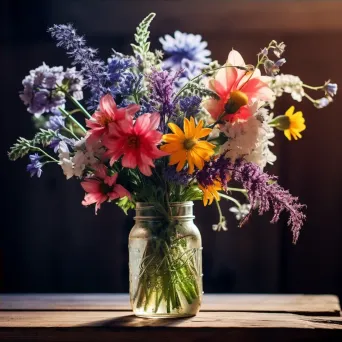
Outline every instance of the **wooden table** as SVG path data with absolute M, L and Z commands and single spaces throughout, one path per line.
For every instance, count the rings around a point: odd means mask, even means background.
M 178 342 L 203 341 L 270 341 L 274 342 L 291 341 L 342 341 L 342 320 L 339 303 L 336 296 L 324 295 L 205 295 L 201 311 L 198 316 L 187 319 L 144 319 L 133 316 L 130 310 L 128 295 L 124 294 L 48 295 L 0 295 L 0 341 L 141 341 L 174 341 Z

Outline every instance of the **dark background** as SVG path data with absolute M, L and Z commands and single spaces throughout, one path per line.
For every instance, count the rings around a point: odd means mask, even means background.
M 29 115 L 18 97 L 22 79 L 44 61 L 49 65 L 71 65 L 64 51 L 55 47 L 46 30 L 51 24 L 72 22 L 87 38 L 90 46 L 99 48 L 101 57 L 106 58 L 113 48 L 128 53 L 136 25 L 151 11 L 158 13 L 152 25 L 152 46 L 159 49 L 158 37 L 179 30 L 201 34 L 208 42 L 214 58 L 223 63 L 232 47 L 241 52 L 247 62 L 254 63 L 256 53 L 272 39 L 285 41 L 288 47 L 285 55 L 287 62 L 282 71 L 299 75 L 306 84 L 319 85 L 329 78 L 342 85 L 341 57 L 342 49 L 342 3 L 330 1 L 231 1 L 227 0 L 165 1 L 125 0 L 120 1 L 98 0 L 50 0 L 38 1 L 2 0 L 0 4 L 1 78 L 1 222 L 0 239 L 0 292 L 128 292 L 128 266 L 127 237 L 133 224 L 132 213 L 127 217 L 115 206 L 106 204 L 95 217 L 93 208 L 82 208 L 83 192 L 77 180 L 66 180 L 59 167 L 45 167 L 42 179 L 31 178 L 25 170 L 27 159 L 14 163 L 7 160 L 6 152 L 18 136 L 32 137 L 34 132 Z M 335 293 L 342 297 L 342 231 L 341 222 L 342 200 L 341 98 L 338 94 L 333 105 L 318 111 L 307 100 L 297 104 L 288 96 L 282 97 L 276 108 L 276 114 L 283 113 L 292 103 L 305 114 L 307 125 L 303 140 L 289 143 L 281 133 L 276 135 L 274 152 L 278 155 L 278 161 L 268 171 L 279 175 L 280 183 L 307 204 L 307 220 L 297 245 L 293 246 L 285 217 L 277 226 L 267 223 L 271 216 L 259 217 L 255 213 L 249 224 L 239 229 L 235 220 L 228 212 L 229 204 L 222 202 L 229 224 L 228 232 L 213 232 L 210 226 L 218 220 L 215 206 L 203 208 L 201 203 L 196 204 L 196 223 L 202 232 L 204 251 L 204 288 L 206 292 L 274 292 L 297 293 Z

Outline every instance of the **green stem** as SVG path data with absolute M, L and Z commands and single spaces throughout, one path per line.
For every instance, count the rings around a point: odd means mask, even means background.
M 246 67 L 229 65 L 225 65 L 223 66 L 206 71 L 194 77 L 187 82 L 177 93 L 173 101 L 174 103 L 176 100 L 183 91 L 186 90 L 186 89 L 190 83 L 203 76 L 217 70 L 230 67 L 234 67 L 239 69 L 247 71 L 248 70 Z
M 78 106 L 78 108 L 87 118 L 91 118 L 91 116 L 88 112 L 82 105 L 82 104 L 67 92 L 65 92 L 66 95 L 77 108 Z
M 228 187 L 228 191 L 232 191 L 237 192 L 247 193 L 248 192 L 244 189 L 240 188 L 236 188 Z
M 304 84 L 302 84 L 302 87 L 307 88 L 313 90 L 320 90 L 324 88 L 324 86 L 312 86 Z
M 68 118 L 74 122 L 85 134 L 87 131 L 77 120 L 64 109 L 61 107 L 59 107 L 59 109 L 66 117 L 67 118 Z
M 75 139 L 80 140 L 78 136 L 71 130 L 66 127 L 63 127 L 63 131 L 64 130 L 71 134 Z
M 234 198 L 230 196 L 220 193 L 219 192 L 220 197 L 224 198 L 231 201 L 237 205 L 239 209 L 240 207 L 241 209 L 241 204 Z
M 30 145 L 30 147 L 32 150 L 41 152 L 43 154 L 54 162 L 57 162 L 58 164 L 59 161 L 47 153 L 42 149 L 38 147 Z
M 313 103 L 314 103 L 317 101 L 314 99 L 306 93 L 304 93 L 304 96 L 308 99 Z

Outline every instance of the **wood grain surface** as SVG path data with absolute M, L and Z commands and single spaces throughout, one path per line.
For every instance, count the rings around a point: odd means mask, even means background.
M 266 341 L 270 340 L 279 342 L 296 340 L 315 341 L 342 341 L 342 318 L 337 297 L 329 295 L 205 295 L 202 311 L 195 317 L 184 319 L 146 319 L 135 317 L 129 309 L 129 298 L 127 294 L 53 295 L 1 295 L 0 314 L 0 341 L 102 341 L 139 341 L 145 339 L 149 341 L 172 340 L 177 339 L 177 342 L 189 341 Z
M 231 294 L 206 294 L 203 299 L 202 311 L 239 312 L 262 312 L 299 313 L 304 315 L 339 316 L 340 312 L 339 300 L 335 295 L 288 295 L 284 294 L 280 295 L 268 295 L 246 294 L 237 295 Z M 45 311 L 49 310 L 98 311 L 130 311 L 129 294 L 57 294 L 31 294 L 29 295 L 4 295 L 0 296 L 0 310 L 32 310 Z

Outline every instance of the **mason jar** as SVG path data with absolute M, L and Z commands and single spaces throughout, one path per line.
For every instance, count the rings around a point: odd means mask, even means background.
M 168 215 L 162 215 L 155 204 L 149 203 L 137 203 L 136 208 L 135 224 L 132 229 L 129 236 L 130 298 L 132 308 L 135 315 L 142 317 L 172 318 L 193 316 L 198 313 L 202 298 L 202 246 L 200 233 L 193 221 L 193 201 L 170 203 Z

